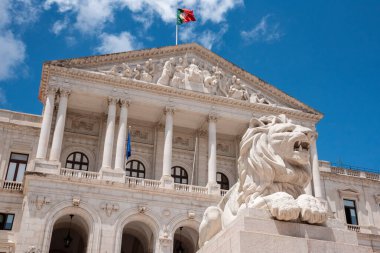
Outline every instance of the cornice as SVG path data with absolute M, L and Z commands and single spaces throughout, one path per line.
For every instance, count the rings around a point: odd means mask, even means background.
M 172 87 L 149 83 L 141 81 L 103 74 L 80 69 L 70 68 L 55 66 L 49 66 L 49 75 L 53 75 L 65 78 L 71 78 L 95 83 L 112 85 L 113 87 L 132 88 L 143 91 L 152 92 L 173 97 L 188 99 L 192 99 L 194 101 L 204 102 L 223 106 L 232 107 L 249 111 L 253 110 L 259 112 L 266 114 L 285 114 L 301 120 L 307 119 L 316 123 L 324 116 L 322 114 L 310 113 L 290 108 L 281 107 L 263 104 L 250 103 L 246 101 L 237 100 L 233 99 L 196 92 L 174 88 Z M 42 89 L 46 89 L 46 86 L 40 86 L 40 97 L 44 93 Z
M 92 67 L 107 64 L 112 64 L 126 62 L 133 60 L 145 59 L 149 58 L 171 56 L 177 53 L 191 52 L 193 53 L 197 53 L 212 64 L 219 66 L 246 81 L 253 83 L 264 93 L 273 95 L 286 105 L 292 105 L 313 114 L 318 114 L 319 121 L 323 116 L 321 113 L 290 96 L 273 86 L 223 58 L 207 49 L 195 43 L 179 45 L 177 46 L 170 46 L 159 48 L 147 49 L 111 54 L 61 60 L 51 61 L 44 63 L 43 68 L 39 95 L 39 99 L 44 102 L 43 91 L 45 90 L 50 73 L 50 66 L 59 66 L 69 68 L 81 68 Z
M 357 177 L 347 175 L 337 174 L 329 172 L 320 171 L 320 172 L 322 179 L 327 179 L 335 182 L 344 183 L 356 183 L 366 185 L 379 185 L 379 181 L 370 179 L 369 178 Z

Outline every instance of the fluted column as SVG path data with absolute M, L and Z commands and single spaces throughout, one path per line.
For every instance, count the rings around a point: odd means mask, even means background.
M 70 93 L 70 91 L 65 89 L 60 88 L 60 98 L 59 105 L 56 122 L 50 154 L 49 160 L 52 161 L 59 161 L 62 147 L 62 143 L 64 132 L 67 108 L 68 101 L 68 97 Z
M 322 198 L 322 192 L 320 176 L 319 164 L 317 151 L 316 144 L 317 135 L 313 141 L 312 140 L 311 147 L 311 151 L 310 149 L 311 154 L 312 172 L 313 178 L 313 182 L 314 196 L 318 198 Z
M 165 110 L 166 121 L 165 122 L 165 135 L 164 144 L 163 165 L 163 171 L 162 176 L 167 176 L 171 177 L 172 157 L 172 149 L 173 129 L 173 122 L 174 108 L 172 107 L 166 107 Z
M 112 155 L 113 147 L 114 135 L 115 127 L 116 109 L 116 105 L 117 99 L 109 96 L 108 101 L 108 113 L 106 131 L 103 153 L 102 168 L 100 169 L 111 169 L 112 163 Z
M 56 88 L 49 88 L 47 93 L 45 105 L 43 115 L 40 133 L 36 157 L 38 159 L 46 159 L 46 157 L 48 145 L 50 134 L 51 126 L 54 110 L 54 103 L 55 97 L 57 90 Z
M 126 148 L 127 127 L 127 121 L 128 113 L 129 101 L 125 100 L 120 100 L 120 105 L 121 109 L 120 110 L 119 125 L 118 132 L 116 149 L 115 162 L 115 170 L 124 171 L 125 163 L 126 151 L 125 146 Z
M 217 117 L 214 115 L 209 115 L 208 120 L 208 185 L 216 185 L 216 127 Z

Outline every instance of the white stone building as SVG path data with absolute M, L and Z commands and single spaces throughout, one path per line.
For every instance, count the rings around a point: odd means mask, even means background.
M 184 45 L 73 59 L 46 62 L 43 67 L 39 97 L 44 106 L 43 116 L 0 110 L 0 134 L 2 142 L 0 148 L 0 252 L 71 252 L 131 253 L 176 252 L 182 247 L 186 253 L 198 251 L 198 229 L 204 211 L 208 206 L 216 204 L 237 179 L 236 169 L 240 139 L 252 117 L 283 114 L 296 123 L 314 129 L 323 115 L 197 44 Z M 375 252 L 380 252 L 380 174 L 335 167 L 318 160 L 315 144 L 311 149 L 313 181 L 305 191 L 315 196 L 327 200 L 331 217 L 336 217 L 350 229 L 356 231 L 361 245 L 371 246 Z M 126 160 L 128 128 L 131 136 L 131 156 Z

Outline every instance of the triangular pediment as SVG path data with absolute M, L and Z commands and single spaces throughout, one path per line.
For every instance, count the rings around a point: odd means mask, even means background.
M 45 65 L 52 65 L 66 68 L 82 70 L 99 75 L 110 76 L 122 79 L 130 79 L 134 81 L 149 83 L 153 85 L 161 85 L 186 90 L 208 94 L 214 96 L 224 97 L 229 99 L 245 101 L 248 103 L 254 103 L 272 107 L 279 107 L 292 109 L 316 115 L 321 119 L 323 115 L 311 108 L 251 74 L 231 63 L 207 49 L 197 44 L 193 43 L 176 46 L 172 46 L 104 55 L 70 59 L 53 61 L 45 63 Z

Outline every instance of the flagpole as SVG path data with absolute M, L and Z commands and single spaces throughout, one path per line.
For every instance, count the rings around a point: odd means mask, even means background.
M 178 26 L 176 23 L 176 47 L 178 44 Z

